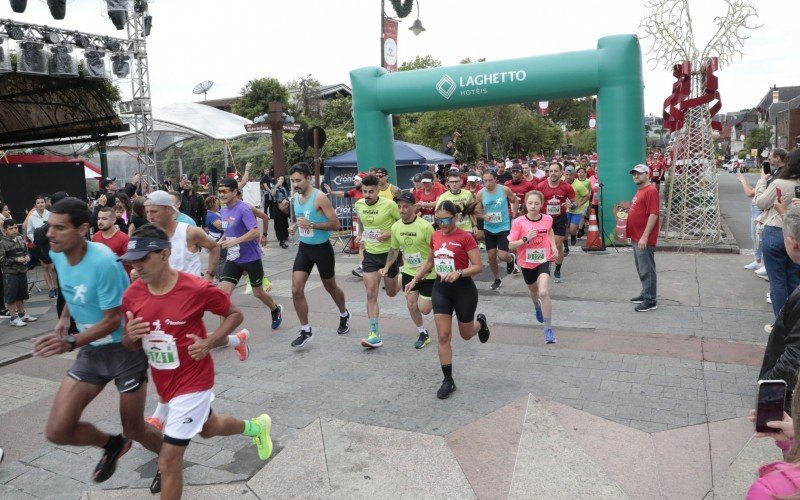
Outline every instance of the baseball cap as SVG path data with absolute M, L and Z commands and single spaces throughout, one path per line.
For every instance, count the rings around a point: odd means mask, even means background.
M 400 196 L 393 198 L 396 203 L 400 201 L 404 201 L 409 203 L 413 205 L 416 201 L 414 195 L 410 192 L 404 192 L 399 195 Z
M 473 173 L 470 175 L 468 175 L 467 180 L 469 182 L 479 182 L 481 178 Z
M 145 202 L 144 201 L 145 206 L 166 206 L 175 209 L 174 204 L 174 200 L 172 196 L 165 191 L 161 190 L 156 190 L 147 195 Z
M 112 183 L 116 181 L 116 177 L 107 177 L 105 178 L 104 179 L 104 184 L 108 184 Z
M 460 171 L 460 169 L 458 165 L 454 164 L 452 164 L 449 170 L 452 171 Z
M 573 174 L 575 173 L 575 169 L 574 165 L 569 165 L 565 167 L 565 173 L 569 174 Z
M 145 257 L 150 253 L 154 251 L 171 248 L 171 242 L 167 240 L 139 237 L 134 237 L 129 240 L 126 253 L 121 256 L 116 260 L 121 261 L 134 261 L 139 260 Z
M 421 173 L 417 173 L 411 178 L 412 182 L 421 182 L 422 177 Z
M 378 167 L 376 168 L 375 169 L 375 173 L 381 173 L 387 175 L 388 175 L 388 171 L 386 168 L 382 167 Z
M 519 164 L 513 164 L 513 165 L 511 168 L 511 172 L 522 172 L 523 170 L 522 166 Z
M 219 187 L 222 187 L 230 189 L 238 189 L 238 183 L 235 179 L 229 178 L 224 178 L 219 181 Z
M 420 174 L 421 178 L 421 182 L 433 182 L 433 175 L 431 172 L 427 171 Z
M 538 164 L 537 160 L 533 159 L 531 160 L 529 160 L 528 163 L 529 166 L 533 166 L 538 165 Z
M 511 168 L 513 166 L 513 162 L 510 160 L 506 161 L 505 162 L 505 167 L 507 168 Z
M 634 172 L 643 173 L 650 173 L 649 169 L 646 165 L 642 164 L 637 164 L 630 170 L 629 174 L 633 174 Z

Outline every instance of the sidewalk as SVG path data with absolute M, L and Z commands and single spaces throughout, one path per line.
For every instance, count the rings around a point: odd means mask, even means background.
M 575 247 L 563 267 L 564 283 L 552 285 L 557 345 L 545 345 L 520 276 L 505 277 L 499 292 L 489 291 L 489 270 L 478 278 L 479 310 L 488 316 L 493 335 L 486 345 L 453 337 L 454 375 L 459 390 L 446 402 L 434 396 L 442 378 L 434 344 L 420 351 L 412 348 L 417 332 L 408 319 L 404 297 L 380 298 L 384 347 L 366 353 L 357 342 L 367 331 L 363 285 L 349 273 L 357 259 L 337 252 L 337 276 L 354 317 L 350 334 L 335 334 L 338 312 L 315 274 L 307 288 L 315 340 L 303 350 L 289 348 L 298 323 L 291 305 L 291 266 L 295 249 L 284 252 L 271 243 L 264 260 L 276 299 L 285 306 L 284 325 L 277 331 L 268 330 L 267 311 L 251 296 L 234 294 L 253 336 L 251 358 L 242 365 L 229 349 L 214 352 L 217 375 L 215 410 L 249 418 L 265 410 L 272 416 L 275 453 L 266 465 L 258 459 L 255 448 L 243 436 L 194 440 L 187 450 L 186 498 L 397 498 L 557 498 L 567 496 L 581 498 L 742 498 L 760 464 L 780 458 L 771 441 L 751 441 L 752 429 L 744 417 L 752 406 L 771 308 L 764 302 L 765 282 L 740 267 L 750 259 L 736 254 L 658 253 L 659 309 L 648 313 L 635 313 L 628 299 L 639 292 L 631 253 L 625 250 L 585 254 Z M 59 381 L 71 361 L 67 355 L 52 360 L 28 359 L 0 368 L 0 441 L 8 454 L 0 472 L 0 496 L 11 498 L 99 498 L 147 498 L 156 458 L 137 445 L 123 458 L 115 477 L 100 486 L 90 482 L 90 474 L 100 454 L 98 450 L 52 446 L 40 434 Z M 87 416 L 109 430 L 119 429 L 115 392 L 106 389 L 92 404 Z M 0 347 L 29 349 L 29 339 Z M 17 436 L 19 428 L 36 429 L 35 435 Z M 0 323 L 0 340 L 11 333 Z M 151 387 L 148 410 L 156 403 Z M 434 331 L 431 317 L 425 323 Z

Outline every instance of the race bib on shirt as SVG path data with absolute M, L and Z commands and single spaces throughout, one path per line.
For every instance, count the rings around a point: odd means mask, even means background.
M 488 223 L 498 223 L 502 222 L 502 216 L 501 212 L 495 211 L 490 211 L 492 212 L 487 212 L 485 215 L 484 221 Z
M 422 264 L 422 260 L 421 253 L 417 252 L 415 253 L 404 254 L 404 261 L 406 265 L 412 268 L 419 268 Z
M 383 232 L 378 229 L 364 229 L 364 241 L 372 243 L 380 243 L 379 238 Z
M 526 262 L 534 264 L 541 264 L 547 262 L 546 257 L 546 249 L 542 248 L 525 248 L 525 258 Z
M 162 331 L 154 330 L 142 339 L 142 345 L 151 367 L 162 370 L 172 370 L 178 368 L 180 364 L 177 347 L 174 337 Z
M 547 207 L 547 214 L 552 216 L 554 215 L 558 216 L 561 212 L 561 205 L 559 204 L 548 204 Z
M 434 270 L 438 275 L 443 276 L 450 273 L 455 272 L 455 263 L 453 258 L 447 257 L 435 257 L 434 260 Z
M 309 227 L 305 229 L 299 226 L 298 227 L 299 231 L 299 235 L 302 237 L 306 237 L 310 238 L 314 236 L 314 229 L 310 227 Z

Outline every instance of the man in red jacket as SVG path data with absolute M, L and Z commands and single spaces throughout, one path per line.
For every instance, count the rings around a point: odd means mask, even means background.
M 654 256 L 659 230 L 659 194 L 655 186 L 650 183 L 650 169 L 645 164 L 638 164 L 629 171 L 637 187 L 637 191 L 632 200 L 627 220 L 626 230 L 627 236 L 630 240 L 633 250 L 636 268 L 642 285 L 641 294 L 629 300 L 636 304 L 635 311 L 643 312 L 657 309 L 657 280 Z

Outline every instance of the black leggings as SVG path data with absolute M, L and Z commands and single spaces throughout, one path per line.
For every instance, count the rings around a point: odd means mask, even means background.
M 478 302 L 478 294 L 476 286 L 471 277 L 462 277 L 451 283 L 444 283 L 437 277 L 433 287 L 432 298 L 433 314 L 445 314 L 451 316 L 455 312 L 457 320 L 462 323 L 469 323 L 473 321 Z
M 288 216 L 285 214 L 278 208 L 276 203 L 272 203 L 272 216 L 275 234 L 278 241 L 287 241 L 289 238 L 289 231 L 288 233 L 289 221 Z

